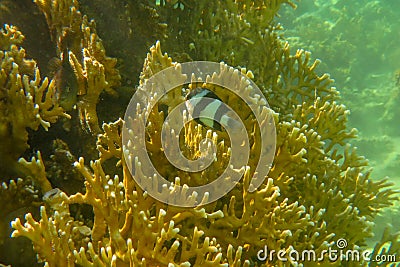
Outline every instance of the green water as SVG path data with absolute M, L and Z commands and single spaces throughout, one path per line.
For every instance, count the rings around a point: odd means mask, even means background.
M 352 142 L 369 161 L 373 169 L 372 177 L 378 179 L 385 177 L 400 187 L 400 125 L 399 121 L 400 111 L 400 22 L 399 17 L 400 1 L 394 0 L 383 0 L 379 1 L 359 0 L 355 1 L 339 0 L 322 1 L 316 0 L 302 0 L 297 9 L 283 7 L 280 12 L 281 16 L 278 20 L 283 26 L 286 38 L 293 48 L 298 48 L 311 51 L 313 58 L 321 60 L 320 71 L 330 73 L 342 97 L 342 101 L 350 110 L 349 125 L 358 129 L 360 138 Z M 396 229 L 400 229 L 398 202 L 394 204 L 394 210 L 389 210 L 380 215 L 376 222 L 376 238 L 380 235 L 384 225 L 389 224 Z
M 314 58 L 321 59 L 320 72 L 329 72 L 342 96 L 342 101 L 350 110 L 350 127 L 356 127 L 359 131 L 360 139 L 355 142 L 361 153 L 370 160 L 370 165 L 374 167 L 374 177 L 379 178 L 389 176 L 395 183 L 400 184 L 400 124 L 398 123 L 400 99 L 399 95 L 400 87 L 399 77 L 400 65 L 400 23 L 399 19 L 400 1 L 371 1 L 367 0 L 349 1 L 341 0 L 321 1 L 303 0 L 298 6 L 297 11 L 287 7 L 282 8 L 278 21 L 283 25 L 286 38 L 293 48 L 299 48 L 311 51 Z

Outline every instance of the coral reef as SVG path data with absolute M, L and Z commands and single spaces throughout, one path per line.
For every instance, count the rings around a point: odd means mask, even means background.
M 312 51 L 314 57 L 322 60 L 320 71 L 328 71 L 335 79 L 337 87 L 341 88 L 342 101 L 351 111 L 349 118 L 351 124 L 359 130 L 359 138 L 351 142 L 360 148 L 360 153 L 368 157 L 370 164 L 380 176 L 390 176 L 396 184 L 400 184 L 399 175 L 399 128 L 394 121 L 398 112 L 398 74 L 400 55 L 398 44 L 397 10 L 400 6 L 398 1 L 358 1 L 349 5 L 346 1 L 338 0 L 320 1 L 304 0 L 296 11 L 284 7 L 281 11 L 283 15 L 278 19 L 286 28 L 284 32 L 292 47 L 298 47 Z M 387 149 L 381 149 L 380 145 L 384 145 Z
M 75 157 L 85 152 L 70 150 L 69 146 L 77 141 L 65 138 L 65 143 L 56 136 L 52 156 L 39 152 L 29 161 L 20 158 L 19 163 L 24 178 L 3 183 L 0 191 L 2 200 L 17 197 L 16 203 L 2 202 L 2 212 L 8 213 L 26 205 L 40 206 L 39 214 L 27 213 L 24 219 L 18 217 L 11 222 L 13 238 L 25 237 L 31 240 L 39 262 L 49 266 L 299 266 L 372 266 L 373 262 L 339 260 L 332 262 L 327 258 L 319 262 L 290 259 L 284 262 L 275 257 L 262 260 L 256 257 L 261 249 L 290 252 L 314 249 L 317 255 L 326 250 L 337 248 L 337 241 L 344 238 L 348 243 L 347 249 L 361 252 L 367 248 L 367 239 L 373 235 L 372 229 L 378 213 L 392 205 L 399 197 L 389 180 L 372 180 L 367 160 L 359 154 L 349 141 L 357 138 L 357 131 L 348 127 L 348 113 L 328 74 L 318 75 L 316 69 L 320 61 L 311 62 L 311 53 L 301 50 L 292 53 L 289 44 L 282 39 L 279 25 L 275 24 L 274 17 L 283 3 L 294 6 L 293 2 L 284 0 L 264 1 L 154 1 L 147 7 L 160 15 L 148 14 L 156 26 L 161 18 L 166 20 L 169 35 L 161 42 L 156 42 L 145 59 L 136 90 L 143 90 L 147 80 L 160 71 L 173 66 L 177 73 L 169 79 L 182 80 L 179 62 L 192 59 L 222 61 L 220 72 L 228 75 L 234 81 L 239 81 L 240 72 L 258 84 L 269 103 L 276 126 L 276 150 L 271 169 L 264 182 L 257 190 L 250 192 L 250 181 L 263 149 L 260 145 L 260 128 L 249 111 L 237 98 L 214 84 L 221 77 L 216 74 L 203 81 L 193 76 L 188 88 L 200 86 L 219 93 L 223 102 L 239 113 L 249 135 L 251 156 L 243 169 L 243 178 L 225 196 L 205 206 L 200 202 L 194 209 L 165 204 L 151 197 L 136 181 L 141 180 L 157 186 L 136 156 L 143 152 L 134 150 L 136 142 L 131 142 L 133 152 L 123 145 L 122 136 L 124 121 L 117 115 L 114 120 L 99 127 L 97 105 L 101 94 L 110 101 L 120 82 L 114 59 L 107 57 L 102 43 L 94 29 L 95 24 L 78 11 L 78 1 L 67 0 L 53 1 L 39 0 L 35 2 L 45 15 L 60 61 L 72 68 L 76 81 L 75 94 L 79 120 L 71 122 L 73 128 L 82 125 L 98 139 L 96 143 L 82 143 L 83 149 L 96 147 L 98 158 Z M 169 163 L 160 144 L 162 126 L 166 114 L 184 100 L 180 86 L 162 98 L 154 109 L 147 108 L 151 99 L 145 99 L 143 114 L 149 114 L 149 122 L 145 127 L 146 152 L 157 168 L 171 183 L 170 187 L 161 188 L 159 193 L 179 198 L 191 205 L 194 199 L 183 190 L 177 194 L 177 186 L 203 184 L 213 180 L 226 166 L 231 152 L 230 141 L 223 131 L 215 132 L 192 121 L 186 124 L 178 141 L 186 157 L 193 160 L 201 156 L 199 141 L 206 136 L 211 139 L 216 148 L 216 160 L 208 169 L 195 173 L 185 172 Z M 67 116 L 58 105 L 56 81 L 40 80 L 38 69 L 24 59 L 23 50 L 15 48 L 23 39 L 15 28 L 5 26 L 0 43 L 5 45 L 4 59 L 15 52 L 13 60 L 26 68 L 19 91 L 24 97 L 17 107 L 34 106 L 23 113 L 31 116 L 32 129 L 47 127 L 59 116 Z M 386 230 L 370 255 L 400 254 L 398 235 Z M 16 63 L 4 60 L 5 78 L 18 82 Z M 20 117 L 7 113 L 11 125 L 18 125 Z M 56 176 L 64 176 L 69 179 L 64 183 L 58 182 Z M 172 58 L 161 50 L 161 43 L 172 54 Z M 4 88 L 14 88 L 15 83 L 5 83 Z M 129 133 L 132 139 L 136 138 L 135 129 Z M 76 188 L 69 184 L 74 181 L 81 185 Z M 27 133 L 22 144 L 26 150 Z M 227 65 L 244 66 L 234 69 Z M 6 138 L 14 136 L 4 131 Z M 132 164 L 135 172 L 129 171 Z
M 100 133 L 96 108 L 100 94 L 104 91 L 110 94 L 116 94 L 112 88 L 120 85 L 120 77 L 119 72 L 115 67 L 117 60 L 106 56 L 105 51 L 101 40 L 96 33 L 94 20 L 88 21 L 87 16 L 82 16 L 78 8 L 78 2 L 73 0 L 65 0 L 55 1 L 40 0 L 34 1 L 45 15 L 53 41 L 57 43 L 58 53 L 63 60 L 67 57 L 75 74 L 78 84 L 77 92 L 76 93 L 79 98 L 76 103 L 79 111 L 79 115 L 82 126 L 94 134 Z
M 32 240 L 40 258 L 52 265 L 56 263 L 63 266 L 72 261 L 82 265 L 119 265 L 124 263 L 137 266 L 177 264 L 202 266 L 227 264 L 248 266 L 257 262 L 256 252 L 266 245 L 273 250 L 294 247 L 298 250 L 314 248 L 318 253 L 333 246 L 338 235 L 351 241 L 354 248 L 364 245 L 366 237 L 370 236 L 371 218 L 381 208 L 391 204 L 393 191 L 383 189 L 389 185 L 385 182 L 373 182 L 360 169 L 366 162 L 347 147 L 343 155 L 331 151 L 332 147 L 355 134 L 340 127 L 335 127 L 332 136 L 322 117 L 326 116 L 345 123 L 345 108 L 325 101 L 325 108 L 319 108 L 318 100 L 313 109 L 292 114 L 299 122 L 283 122 L 278 123 L 278 150 L 268 179 L 262 188 L 253 193 L 248 192 L 250 168 L 245 172 L 243 180 L 237 188 L 215 203 L 193 209 L 178 208 L 161 203 L 148 196 L 134 181 L 124 161 L 118 161 L 117 166 L 122 169 L 122 177 L 116 175 L 112 177 L 105 173 L 102 165 L 112 157 L 123 159 L 121 141 L 122 121 L 104 125 L 105 134 L 99 136 L 98 147 L 100 159 L 91 163 L 91 170 L 85 167 L 83 157 L 74 165 L 85 178 L 85 194 L 79 193 L 68 196 L 59 190 L 55 191 L 48 206 L 55 211 L 47 215 L 45 206 L 41 210 L 42 219 L 37 223 L 29 214 L 24 227 L 18 218 L 11 224 L 15 229 L 12 236 L 26 236 Z M 90 235 L 90 242 L 78 245 L 83 236 L 81 229 L 84 225 L 70 216 L 69 205 L 78 203 L 92 205 L 94 214 L 93 228 L 85 227 Z M 145 64 L 142 81 L 156 72 L 174 64 L 168 56 L 161 53 L 159 43 L 151 51 Z M 155 135 L 150 135 L 149 150 L 158 161 L 162 154 Z M 160 132 L 161 123 L 154 119 L 152 133 Z M 308 117 L 311 129 L 301 124 L 302 116 Z M 136 175 L 145 177 L 136 161 Z M 217 150 L 224 149 L 220 139 Z M 204 171 L 201 175 L 210 176 L 210 172 Z M 195 131 L 195 135 L 202 135 L 201 131 Z M 364 229 L 354 233 L 354 228 Z M 54 234 L 61 231 L 61 238 Z M 185 181 L 185 177 L 180 175 L 180 180 Z M 155 119 L 161 115 L 156 111 Z M 372 195 L 376 200 L 370 201 Z M 339 164 L 341 156 L 344 160 Z M 227 103 L 235 107 L 234 103 Z M 55 239 L 52 243 L 45 243 Z
M 142 69 L 143 59 L 148 51 L 148 48 L 157 40 L 165 40 L 168 36 L 167 25 L 158 13 L 155 5 L 149 4 L 148 0 L 126 1 L 102 1 L 80 0 L 80 11 L 96 21 L 96 29 L 101 35 L 107 37 L 102 40 L 108 54 L 118 59 L 118 69 L 120 73 L 123 86 L 132 86 L 137 84 L 138 78 Z
M 57 101 L 57 91 L 54 81 L 47 78 L 42 79 L 39 70 L 36 66 L 36 61 L 25 59 L 25 51 L 20 45 L 25 37 L 13 26 L 5 25 L 0 32 L 0 44 L 1 48 L 0 55 L 1 74 L 0 81 L 1 90 L 0 95 L 1 102 L 0 103 L 0 130 L 1 145 L 0 157 L 2 162 L 2 166 L 11 170 L 16 168 L 16 161 L 28 147 L 28 136 L 27 127 L 36 131 L 41 125 L 46 131 L 50 127 L 50 123 L 55 123 L 59 117 L 63 117 L 70 118 L 59 105 Z M 7 171 L 2 169 L 2 174 Z

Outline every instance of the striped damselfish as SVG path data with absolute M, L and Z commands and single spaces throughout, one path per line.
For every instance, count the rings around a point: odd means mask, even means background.
M 189 91 L 186 97 L 186 106 L 192 118 L 198 123 L 216 130 L 222 131 L 222 126 L 225 128 L 231 128 L 240 127 L 238 122 L 234 119 L 233 120 L 231 113 L 234 112 L 225 105 L 221 100 L 215 93 L 205 88 L 198 87 Z

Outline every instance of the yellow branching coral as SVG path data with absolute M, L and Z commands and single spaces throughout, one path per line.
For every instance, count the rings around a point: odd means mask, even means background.
M 191 59 L 200 60 L 206 60 L 218 62 L 223 61 L 230 65 L 244 65 L 258 74 L 259 68 L 256 63 L 266 61 L 264 57 L 273 58 L 273 53 L 265 53 L 265 55 L 261 55 L 249 52 L 254 45 L 267 49 L 273 47 L 263 38 L 267 31 L 273 24 L 273 20 L 281 6 L 286 4 L 296 8 L 294 1 L 289 0 L 245 1 L 232 0 L 211 2 L 203 1 L 186 0 L 184 1 L 160 1 L 160 6 L 159 13 L 164 14 L 168 25 L 171 30 L 174 37 L 179 40 L 172 45 L 166 44 L 168 50 L 183 54 L 188 53 Z M 263 75 L 257 78 L 267 78 Z M 178 16 L 179 20 L 175 20 Z
M 19 46 L 23 42 L 24 38 L 21 32 L 17 30 L 15 26 L 5 24 L 4 29 L 2 28 L 0 32 L 1 44 L 1 48 L 3 51 L 3 57 L 7 56 L 10 60 L 3 59 L 2 63 L 4 68 L 8 67 L 8 69 L 12 67 L 9 65 L 13 62 L 17 64 L 19 68 L 19 73 L 23 75 L 25 74 L 28 75 L 33 76 L 35 72 L 36 64 L 35 60 L 27 59 L 25 58 L 26 54 L 25 49 Z M 7 55 L 4 55 L 5 51 L 8 51 Z
M 101 40 L 98 36 L 95 30 L 95 21 L 88 21 L 87 17 L 82 15 L 78 9 L 79 7 L 77 0 L 61 0 L 57 1 L 37 0 L 35 2 L 44 14 L 46 18 L 53 40 L 57 43 L 58 52 L 63 60 L 67 57 L 71 66 L 75 74 L 78 84 L 78 101 L 77 105 L 82 126 L 94 134 L 100 133 L 96 108 L 99 99 L 99 95 L 104 91 L 110 94 L 116 94 L 113 88 L 120 85 L 120 76 L 118 71 L 115 67 L 117 60 L 106 56 L 105 50 Z
M 132 158 L 126 162 L 121 139 L 123 120 L 103 125 L 104 133 L 99 135 L 97 146 L 101 158 L 90 163 L 90 169 L 85 166 L 83 158 L 74 164 L 85 179 L 85 192 L 68 196 L 59 191 L 49 191 L 53 202 L 45 201 L 54 211 L 48 215 L 42 210 L 42 219 L 38 223 L 27 214 L 25 227 L 18 219 L 13 222 L 14 231 L 13 236 L 26 236 L 32 240 L 38 255 L 50 264 L 56 259 L 50 252 L 62 249 L 64 259 L 56 258 L 65 266 L 76 264 L 87 266 L 98 265 L 124 266 L 129 264 L 135 266 L 277 266 L 277 259 L 267 259 L 265 263 L 256 258 L 258 251 L 266 246 L 270 250 L 300 251 L 313 248 L 317 254 L 334 246 L 337 238 L 346 238 L 354 250 L 363 245 L 371 230 L 374 213 L 394 200 L 394 190 L 384 189 L 389 185 L 385 182 L 372 182 L 361 170 L 365 163 L 350 148 L 346 148 L 342 161 L 328 158 L 340 155 L 326 150 L 324 130 L 319 135 L 319 120 L 312 121 L 315 115 L 321 116 L 332 111 L 315 108 L 294 116 L 298 121 L 278 121 L 276 117 L 278 135 L 276 156 L 270 173 L 262 186 L 254 192 L 248 192 L 254 166 L 252 157 L 242 179 L 232 191 L 214 203 L 189 209 L 161 203 L 147 194 L 136 181 L 140 180 L 157 186 L 151 176 L 147 177 L 140 162 L 135 158 L 135 153 L 128 155 Z M 185 126 L 182 142 L 188 145 L 185 149 L 193 150 L 188 155 L 193 158 L 198 157 L 198 144 L 205 135 L 212 139 L 217 148 L 217 162 L 211 166 L 212 171 L 202 170 L 200 181 L 210 179 L 229 155 L 229 143 L 221 133 L 208 132 L 191 122 Z M 152 114 L 147 129 L 155 134 L 147 137 L 147 149 L 153 159 L 162 164 L 162 151 L 158 140 L 164 112 L 154 109 L 145 111 Z M 175 191 L 180 184 L 190 183 L 199 174 L 187 174 L 167 166 L 172 180 L 171 187 L 162 189 L 159 193 L 181 198 L 188 203 L 193 201 L 192 196 L 186 194 L 184 190 L 177 195 Z M 162 54 L 159 42 L 148 56 L 142 77 L 144 85 L 148 73 L 162 70 L 172 65 L 180 69 L 166 54 Z M 94 216 L 92 228 L 70 215 L 70 204 L 89 204 L 93 209 Z M 118 159 L 117 175 L 109 176 L 102 165 L 112 158 Z M 215 90 L 214 82 L 223 77 L 216 75 L 205 82 L 194 78 L 189 86 L 195 86 L 196 82 Z M 251 117 L 243 120 L 251 133 L 254 122 Z M 233 106 L 239 105 L 235 99 L 223 98 Z M 135 172 L 131 174 L 127 164 L 134 164 Z M 311 124 L 303 123 L 303 115 L 310 118 Z M 287 266 L 298 264 L 302 261 L 292 260 Z M 346 137 L 347 133 L 344 129 L 337 134 Z M 57 236 L 48 236 L 55 231 L 62 232 Z M 255 144 L 259 142 L 257 135 L 253 133 Z M 344 117 L 338 116 L 336 121 L 343 121 Z M 233 71 L 229 77 L 234 80 L 235 76 Z M 62 243 L 68 243 L 69 247 L 62 247 Z M 341 266 L 339 261 L 331 266 Z M 175 79 L 181 79 L 181 75 L 175 75 Z M 79 241 L 84 235 L 86 242 Z M 252 145 L 254 153 L 257 145 Z M 46 239 L 54 240 L 50 244 Z M 332 263 L 324 261 L 327 266 Z
M 104 134 L 99 134 L 97 144 L 97 149 L 99 152 L 99 157 L 102 163 L 103 162 L 113 157 L 120 159 L 122 159 L 122 145 L 121 138 L 123 121 L 124 120 L 120 119 L 113 123 L 107 124 L 103 124 L 103 128 Z M 120 160 L 117 165 L 121 164 Z
M 370 255 L 370 259 L 381 259 L 376 261 L 376 266 L 387 266 L 389 261 L 389 267 L 391 263 L 393 267 L 397 265 L 394 265 L 399 262 L 396 258 L 400 252 L 400 245 L 398 241 L 400 237 L 400 233 L 394 233 L 394 234 L 390 232 L 391 228 L 386 226 L 382 235 L 381 239 L 374 247 Z
M 62 39 L 67 37 L 69 38 L 71 37 L 66 35 L 76 34 L 80 34 L 79 29 L 81 25 L 82 17 L 78 8 L 78 1 L 74 0 L 58 1 L 38 0 L 34 1 L 44 14 L 46 18 L 47 24 L 48 24 L 53 41 L 57 42 L 58 47 L 60 52 L 62 52 L 62 45 L 63 41 Z
M 89 54 L 104 66 L 105 76 L 108 85 L 105 89 L 107 93 L 111 94 L 115 94 L 114 88 L 120 85 L 120 77 L 118 69 L 116 67 L 117 59 L 106 56 L 106 52 L 101 40 L 95 31 L 95 24 L 93 20 L 89 22 L 86 16 L 83 17 L 82 28 L 83 35 L 82 38 L 82 47 L 87 49 Z M 85 54 L 82 55 L 85 56 Z
M 38 257 L 39 261 L 45 261 L 50 266 L 74 266 L 74 258 L 72 253 L 69 248 L 77 244 L 81 244 L 87 242 L 87 236 L 90 235 L 90 229 L 79 222 L 74 221 L 70 216 L 68 208 L 66 195 L 58 189 L 53 189 L 44 195 L 44 199 L 49 206 L 51 211 L 55 215 L 49 218 L 46 212 L 46 209 L 43 205 L 40 210 L 41 218 L 40 222 L 36 222 L 30 213 L 25 216 L 27 223 L 23 226 L 18 219 L 11 223 L 15 230 L 12 235 L 13 237 L 22 236 L 26 236 L 35 241 L 35 248 L 38 252 Z
M 134 191 L 124 193 L 124 187 L 117 177 L 113 179 L 103 173 L 100 162 L 92 162 L 93 175 L 83 164 L 83 159 L 75 164 L 86 179 L 86 191 L 85 196 L 79 193 L 68 197 L 63 193 L 55 190 L 46 200 L 56 212 L 56 217 L 47 218 L 46 209 L 42 207 L 41 212 L 42 218 L 40 222 L 35 222 L 29 213 L 26 217 L 27 222 L 24 227 L 19 220 L 15 220 L 12 224 L 15 229 L 13 236 L 26 236 L 33 241 L 40 257 L 46 259 L 49 265 L 56 263 L 61 266 L 70 266 L 74 262 L 86 266 L 94 264 L 121 264 L 125 262 L 140 266 L 159 264 L 168 264 L 176 261 L 180 262 L 185 266 L 189 266 L 189 259 L 195 258 L 198 265 L 220 266 L 222 259 L 221 249 L 215 239 L 205 238 L 203 242 L 199 240 L 205 234 L 197 229 L 193 230 L 193 238 L 189 240 L 179 234 L 180 229 L 172 218 L 179 222 L 180 209 L 170 211 L 159 209 L 156 216 L 150 214 L 150 210 L 143 209 L 142 201 L 155 203 L 154 201 Z M 85 203 L 93 206 L 95 214 L 94 225 L 90 233 L 92 241 L 85 247 L 74 246 L 82 236 L 85 228 L 78 222 L 69 217 L 68 205 L 73 203 Z M 233 256 L 233 247 L 229 246 L 230 262 L 238 262 L 240 258 L 240 252 Z M 197 212 L 189 212 L 192 216 L 197 214 L 197 218 L 207 218 L 207 214 L 200 208 Z M 221 215 L 209 214 L 209 218 L 217 218 Z M 125 194 L 129 193 L 131 201 L 127 201 Z M 82 234 L 73 236 L 73 232 L 78 232 Z M 203 255 L 209 255 L 209 259 L 205 259 Z M 106 207 L 101 203 L 109 203 Z M 171 247 L 165 246 L 171 243 Z M 120 223 L 125 221 L 125 225 Z
M 59 117 L 71 117 L 57 104 L 57 93 L 54 81 L 51 81 L 47 78 L 42 79 L 34 61 L 25 59 L 25 50 L 14 44 L 15 40 L 12 39 L 7 43 L 12 44 L 6 49 L 0 51 L 0 65 L 1 69 L 0 78 L 0 85 L 1 89 L 0 94 L 0 120 L 1 156 L 4 166 L 14 166 L 18 158 L 28 147 L 28 135 L 27 128 L 37 130 L 40 125 L 46 130 L 50 127 L 50 123 L 56 122 Z M 5 26 L 6 30 L 0 33 L 2 39 L 11 38 L 17 35 L 20 40 L 23 35 L 11 26 Z M 12 30 L 15 34 L 9 34 Z M 29 75 L 34 75 L 33 78 Z
M 11 25 L 5 24 L 3 28 L 0 31 L 0 48 L 3 50 L 7 50 L 12 44 L 17 45 L 19 45 L 23 43 L 24 37 L 22 34 L 16 27 Z
M 338 103 L 338 95 L 328 75 L 318 75 L 315 70 L 320 61 L 310 62 L 310 53 L 300 50 L 292 55 L 288 44 L 280 40 L 272 20 L 281 4 L 293 2 L 284 0 L 262 1 L 237 1 L 213 2 L 208 5 L 203 1 L 157 1 L 155 6 L 173 12 L 174 20 L 168 21 L 177 31 L 179 46 L 188 46 L 194 58 L 219 61 L 225 58 L 229 63 L 245 65 L 249 68 L 232 68 L 221 62 L 219 70 L 204 78 L 182 74 L 182 65 L 163 53 L 159 41 L 151 49 L 145 60 L 137 91 L 145 96 L 135 110 L 137 117 L 132 116 L 109 123 L 104 123 L 101 131 L 97 121 L 96 105 L 101 93 L 112 87 L 114 62 L 106 60 L 104 50 L 94 30 L 94 23 L 90 22 L 77 11 L 77 2 L 64 0 L 56 1 L 38 0 L 37 3 L 45 15 L 61 54 L 66 49 L 80 87 L 78 107 L 83 125 L 93 132 L 99 133 L 96 145 L 100 159 L 88 162 L 81 158 L 72 165 L 85 181 L 82 192 L 65 193 L 60 189 L 51 189 L 47 181 L 45 166 L 39 154 L 30 163 L 20 160 L 43 191 L 43 205 L 40 209 L 41 218 L 37 220 L 27 213 L 24 224 L 19 217 L 12 222 L 13 237 L 24 236 L 31 240 L 39 259 L 50 266 L 247 266 L 365 266 L 369 264 L 363 260 L 349 263 L 339 260 L 332 262 L 327 258 L 318 262 L 312 262 L 302 259 L 289 259 L 285 262 L 275 257 L 259 258 L 259 252 L 265 248 L 286 253 L 314 250 L 318 257 L 328 249 L 336 249 L 338 239 L 348 240 L 348 248 L 361 252 L 366 247 L 366 238 L 370 237 L 374 218 L 381 209 L 390 205 L 398 198 L 387 180 L 375 181 L 370 179 L 366 160 L 346 141 L 356 137 L 356 132 L 346 126 L 348 111 Z M 169 163 L 161 144 L 162 128 L 167 116 L 179 104 L 185 101 L 184 93 L 199 87 L 215 92 L 227 104 L 239 114 L 249 137 L 250 156 L 248 161 L 233 171 L 241 174 L 241 179 L 230 191 L 212 203 L 205 204 L 215 187 L 197 198 L 196 192 L 189 193 L 189 186 L 200 185 L 213 181 L 227 166 L 232 153 L 232 142 L 225 132 L 203 127 L 183 116 L 184 126 L 179 134 L 166 124 L 166 134 L 172 141 L 167 146 L 175 145 L 172 153 L 182 152 L 189 160 L 196 160 L 206 154 L 201 148 L 202 138 L 207 137 L 216 148 L 211 166 L 204 170 L 190 173 Z M 263 169 L 270 169 L 261 185 L 252 191 L 252 181 L 259 158 L 269 148 L 262 146 L 261 134 L 268 130 L 271 120 L 276 124 L 276 148 L 272 165 L 263 165 Z M 224 80 L 238 92 L 249 95 L 255 88 L 238 74 L 243 74 L 260 84 L 263 93 L 270 102 L 272 111 L 262 105 L 260 95 L 252 97 L 248 105 L 255 108 L 255 113 L 238 98 L 217 84 Z M 150 109 L 155 100 L 155 86 L 146 87 L 153 76 L 170 67 L 173 71 L 165 77 L 179 84 Z M 398 236 L 386 232 L 374 251 L 374 256 L 387 252 L 398 253 Z M 142 119 L 149 115 L 147 124 L 137 124 L 127 132 L 129 139 L 126 145 L 122 140 L 123 126 L 133 121 Z M 156 170 L 149 171 L 142 160 L 144 155 L 151 159 L 157 171 L 166 177 L 168 184 L 159 184 Z M 168 200 L 164 203 L 154 198 L 149 189 Z M 93 212 L 81 213 L 75 209 L 89 206 Z M 178 199 L 190 208 L 170 205 Z M 259 126 L 255 121 L 258 114 L 262 119 Z M 224 183 L 232 183 L 231 177 L 226 177 Z M 385 250 L 386 244 L 391 244 L 391 250 Z M 156 84 L 162 88 L 166 84 Z
M 6 182 L 1 183 L 0 191 L 0 195 L 2 200 L 0 206 L 1 213 L 4 217 L 12 212 L 29 205 L 38 206 L 40 205 L 39 193 L 34 187 L 31 181 L 19 178 L 20 179 L 12 180 L 6 183 Z M 7 234 L 8 230 L 9 222 L 5 220 L 0 220 L 0 244 L 3 244 Z
M 96 133 L 100 132 L 100 127 L 99 129 L 96 107 L 100 94 L 108 85 L 107 81 L 105 79 L 104 66 L 92 57 L 90 55 L 87 49 L 84 49 L 84 54 L 83 65 L 78 61 L 74 54 L 70 51 L 70 61 L 76 75 L 81 92 L 86 92 L 81 95 L 80 101 L 77 104 L 79 111 L 79 115 L 81 123 L 84 126 L 91 132 Z
M 144 64 L 143 70 L 140 76 L 140 84 L 143 85 L 145 81 L 158 72 L 162 70 L 172 66 L 176 66 L 176 63 L 171 61 L 173 60 L 165 53 L 164 55 L 161 51 L 160 41 L 155 44 L 157 45 L 151 47 L 150 49 L 150 53 L 148 53 L 146 58 Z
M 321 135 L 321 140 L 327 144 L 325 150 L 329 151 L 337 144 L 344 146 L 346 140 L 356 137 L 356 129 L 352 128 L 349 132 L 346 127 L 348 111 L 344 105 L 339 105 L 335 102 L 330 102 L 326 101 L 322 106 L 321 102 L 322 102 L 320 98 L 316 98 L 313 105 L 298 105 L 292 115 L 298 119 L 302 124 L 306 124 Z
M 26 175 L 30 177 L 36 183 L 37 183 L 43 194 L 44 194 L 52 189 L 52 187 L 50 183 L 47 179 L 44 164 L 40 152 L 37 152 L 37 160 L 36 157 L 32 157 L 31 161 L 29 162 L 22 158 L 19 161 L 21 167 L 25 169 Z
M 46 261 L 49 266 L 71 266 L 72 262 L 71 257 L 68 252 L 68 248 L 70 240 L 68 238 L 71 233 L 71 228 L 69 222 L 57 212 L 54 217 L 48 218 L 45 207 L 41 206 L 41 219 L 40 223 L 36 222 L 33 218 L 31 214 L 27 214 L 25 217 L 28 227 L 23 226 L 18 219 L 11 225 L 16 229 L 12 236 L 14 237 L 21 236 L 25 236 L 35 241 L 35 249 L 39 252 L 38 257 L 39 261 Z M 69 265 L 68 262 L 71 262 Z

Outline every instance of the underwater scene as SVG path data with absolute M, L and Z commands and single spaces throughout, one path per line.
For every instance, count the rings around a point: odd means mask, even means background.
M 369 266 L 400 266 L 400 123 L 400 25 L 399 0 L 229 0 L 223 1 L 183 0 L 0 0 L 0 266 L 305 266 Z

